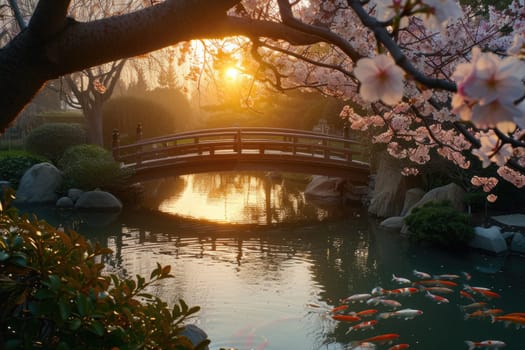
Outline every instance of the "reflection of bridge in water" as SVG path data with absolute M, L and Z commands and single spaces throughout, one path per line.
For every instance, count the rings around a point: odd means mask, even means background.
M 246 170 L 269 171 L 279 171 L 343 177 L 356 184 L 367 184 L 370 164 L 354 159 L 361 151 L 361 145 L 354 140 L 301 130 L 257 127 L 231 127 L 184 132 L 165 136 L 146 139 L 138 139 L 135 143 L 119 146 L 118 134 L 114 134 L 114 143 L 113 152 L 115 159 L 121 162 L 127 167 L 134 169 L 135 173 L 133 180 L 138 181 L 176 175 L 195 173 Z

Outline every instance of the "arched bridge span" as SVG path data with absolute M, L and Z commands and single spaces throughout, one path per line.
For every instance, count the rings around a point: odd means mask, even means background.
M 251 170 L 291 172 L 343 177 L 356 184 L 367 184 L 370 165 L 355 158 L 360 154 L 361 146 L 357 141 L 308 131 L 291 129 L 255 127 L 231 127 L 190 131 L 159 137 L 138 140 L 134 143 L 126 145 L 119 145 L 118 134 L 114 134 L 113 154 L 115 159 L 122 162 L 124 166 L 133 168 L 135 173 L 132 181 L 140 181 L 168 176 L 194 173 Z

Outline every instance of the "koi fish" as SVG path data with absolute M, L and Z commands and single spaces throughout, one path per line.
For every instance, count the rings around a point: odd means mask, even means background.
M 505 315 L 505 316 L 509 316 L 524 317 L 525 319 L 525 313 L 519 312 L 515 313 L 510 313 Z
M 361 342 L 363 343 L 358 343 L 355 347 L 351 347 L 350 349 L 354 350 L 358 350 L 375 349 L 376 347 L 376 345 L 374 343 L 366 342 Z
M 463 290 L 460 290 L 459 293 L 461 297 L 468 299 L 472 301 L 474 301 L 475 300 L 473 296 L 469 293 Z
M 433 279 L 442 280 L 450 280 L 459 279 L 461 276 L 454 274 L 442 274 L 440 275 L 435 275 L 434 274 Z
M 363 343 L 367 342 L 381 344 L 392 343 L 392 342 L 400 337 L 400 335 L 395 333 L 386 333 L 388 334 L 383 334 L 369 338 L 363 340 L 358 342 L 362 344 Z
M 397 344 L 389 348 L 388 350 L 400 350 L 409 348 L 411 346 L 408 344 L 405 343 L 401 344 Z
M 390 290 L 387 291 L 387 294 L 392 294 L 404 296 L 408 296 L 412 294 L 416 293 L 420 290 L 419 289 L 412 287 L 404 287 L 406 288 L 401 288 Z
M 412 319 L 423 314 L 423 311 L 414 309 L 403 309 L 398 311 L 382 313 L 378 315 L 379 318 L 386 319 L 392 317 L 401 318 L 407 320 Z
M 361 318 L 357 316 L 349 315 L 341 315 L 337 314 L 332 316 L 332 319 L 339 321 L 348 322 L 356 322 L 361 320 Z
M 369 299 L 372 295 L 368 293 L 364 293 L 362 294 L 355 294 L 348 297 L 342 300 L 342 302 L 351 302 L 353 303 L 358 302 L 362 302 L 365 300 Z
M 386 299 L 382 299 L 378 301 L 381 304 L 385 306 L 388 306 L 394 308 L 398 308 L 402 306 L 403 305 L 399 302 L 394 300 Z
M 413 275 L 418 278 L 423 279 L 431 279 L 431 275 L 425 272 L 417 271 L 418 270 L 413 270 Z
M 359 330 L 363 331 L 369 329 L 373 329 L 377 322 L 376 320 L 371 320 L 369 321 L 365 321 L 350 327 L 349 328 L 345 334 L 347 334 L 354 330 Z
M 386 290 L 384 288 L 380 287 L 374 287 L 371 292 L 372 296 L 380 296 L 385 294 Z
M 346 305 L 341 305 L 336 307 L 335 307 L 332 309 L 331 310 L 332 313 L 336 313 L 347 309 L 350 306 Z
M 412 282 L 408 279 L 402 277 L 398 277 L 394 274 L 392 274 L 392 281 L 393 281 L 399 284 L 411 284 Z
M 449 301 L 447 298 L 437 295 L 433 294 L 428 291 L 426 293 L 426 297 L 427 297 L 436 302 L 439 304 L 444 303 L 449 303 Z
M 501 348 L 507 346 L 505 345 L 507 344 L 502 341 L 494 340 L 487 340 L 478 342 L 472 341 L 468 341 L 468 340 L 464 342 L 468 345 L 468 350 L 472 350 L 476 348 L 495 349 Z
M 499 322 L 503 322 L 505 326 L 506 327 L 507 327 L 512 324 L 515 325 L 516 329 L 523 328 L 525 328 L 525 317 L 511 316 L 506 315 L 500 316 L 495 316 L 491 315 L 491 321 L 492 323 Z
M 464 318 L 466 320 L 470 318 L 484 318 L 493 316 L 499 314 L 503 313 L 503 309 L 489 309 L 487 310 L 478 310 L 473 312 L 469 314 L 466 314 Z
M 475 293 L 483 296 L 488 299 L 498 298 L 502 297 L 499 294 L 493 291 L 488 288 L 482 287 L 473 287 L 468 285 L 464 285 L 464 289 L 468 291 L 475 292 Z
M 378 310 L 374 309 L 366 309 L 368 310 L 364 310 L 357 312 L 349 313 L 351 314 L 360 317 L 364 317 L 371 316 L 378 312 Z
M 461 273 L 467 281 L 471 280 L 472 277 L 471 274 L 470 274 L 466 272 L 463 272 Z
M 414 282 L 415 285 L 420 285 L 418 284 L 425 285 L 434 286 L 451 287 L 455 287 L 458 285 L 457 283 L 452 281 L 435 279 L 430 279 L 432 280 L 423 280 Z
M 449 294 L 454 292 L 454 290 L 450 288 L 446 287 L 425 287 L 423 290 L 435 293 Z
M 463 311 L 475 309 L 479 309 L 483 308 L 488 304 L 485 302 L 476 302 L 466 305 L 460 305 L 460 307 Z
M 380 304 L 380 301 L 385 299 L 384 298 L 383 296 L 382 296 L 378 296 L 380 297 L 375 297 L 371 298 L 365 302 L 369 305 L 376 305 Z

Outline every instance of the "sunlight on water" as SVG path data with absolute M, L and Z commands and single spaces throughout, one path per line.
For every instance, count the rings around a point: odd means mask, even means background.
M 327 211 L 322 209 L 305 208 L 305 199 L 297 184 L 292 183 L 279 177 L 275 178 L 269 177 L 263 174 L 221 173 L 219 174 L 197 174 L 181 176 L 183 183 L 182 190 L 171 193 L 158 207 L 159 211 L 189 218 L 206 220 L 223 223 L 245 223 L 266 224 L 282 222 L 306 215 L 315 216 L 318 221 L 328 216 Z M 304 188 L 305 183 L 299 185 Z M 305 214 L 304 210 L 311 210 Z

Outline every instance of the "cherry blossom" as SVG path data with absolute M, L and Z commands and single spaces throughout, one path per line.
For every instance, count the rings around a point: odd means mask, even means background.
M 357 79 L 361 82 L 361 86 L 359 92 L 362 98 L 366 101 L 373 102 L 379 100 L 389 105 L 393 105 L 400 101 L 403 95 L 403 70 L 397 66 L 392 58 L 384 53 L 371 58 L 364 58 L 359 60 L 354 69 L 354 73 Z
M 427 12 L 423 17 L 423 19 L 429 29 L 439 29 L 443 28 L 452 20 L 456 20 L 462 16 L 462 11 L 459 5 L 456 1 L 452 0 L 423 0 L 421 3 L 429 8 Z
M 512 146 L 508 144 L 502 144 L 498 137 L 492 129 L 487 132 L 480 133 L 479 139 L 482 147 L 473 150 L 472 154 L 476 155 L 482 162 L 483 169 L 487 167 L 493 162 L 502 167 L 512 155 L 513 151 Z

